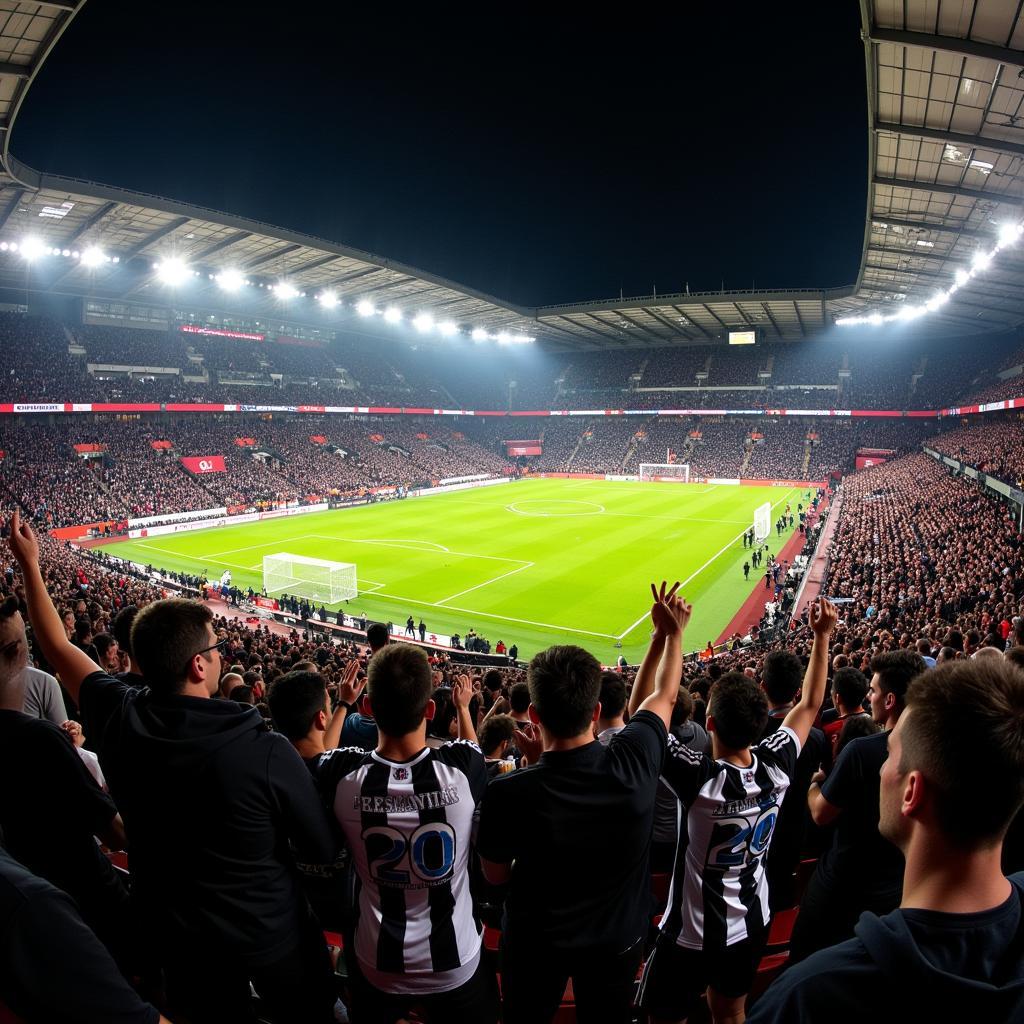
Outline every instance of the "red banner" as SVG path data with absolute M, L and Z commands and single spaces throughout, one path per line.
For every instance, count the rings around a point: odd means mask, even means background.
M 272 610 L 279 610 L 279 605 L 277 600 L 261 596 L 256 596 L 255 600 L 255 604 L 260 607 L 266 608 Z
M 243 332 L 219 328 L 201 326 L 201 325 L 184 324 L 178 329 L 184 333 L 206 336 L 224 337 L 239 340 L 261 341 L 265 340 L 265 335 L 261 333 Z
M 865 456 L 857 455 L 855 462 L 855 466 L 856 470 L 860 470 L 885 463 L 888 460 L 884 457 L 874 456 Z
M 318 445 L 326 445 L 328 440 L 326 436 L 322 435 L 311 435 L 310 438 L 311 443 Z
M 74 444 L 73 446 L 75 451 L 81 454 L 100 453 L 106 450 L 106 445 L 95 443 Z
M 256 438 L 246 437 L 237 437 L 234 441 L 234 445 L 241 447 L 255 447 L 257 443 Z
M 150 442 L 150 446 L 155 450 L 168 450 L 172 448 L 172 443 L 168 440 L 157 440 Z
M 191 473 L 199 475 L 226 471 L 224 455 L 210 455 L 201 457 L 180 457 L 180 463 Z

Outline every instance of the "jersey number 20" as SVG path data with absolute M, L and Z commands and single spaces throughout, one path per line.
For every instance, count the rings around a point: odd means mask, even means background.
M 456 851 L 456 838 L 454 830 L 446 823 L 427 823 L 419 827 L 408 837 L 396 829 L 388 826 L 375 826 L 367 829 L 361 834 L 367 850 L 370 874 L 384 884 L 408 884 L 410 880 L 409 868 L 420 879 L 426 882 L 438 881 L 447 876 L 453 869 Z
M 778 805 L 773 805 L 762 811 L 753 824 L 743 817 L 722 820 L 715 823 L 712 833 L 706 864 L 711 867 L 725 868 L 742 866 L 750 858 L 757 858 L 764 854 L 768 847 L 778 814 Z

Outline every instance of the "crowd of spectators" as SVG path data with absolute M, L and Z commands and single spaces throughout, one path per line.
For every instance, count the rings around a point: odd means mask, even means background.
M 983 422 L 943 432 L 928 439 L 926 443 L 936 450 L 1019 488 L 1024 482 L 1024 431 L 1018 418 Z

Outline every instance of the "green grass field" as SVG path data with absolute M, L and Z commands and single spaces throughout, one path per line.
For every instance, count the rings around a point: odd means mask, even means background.
M 409 614 L 435 632 L 465 634 L 471 626 L 494 643 L 518 644 L 521 658 L 556 642 L 580 644 L 608 664 L 621 652 L 631 664 L 642 656 L 648 635 L 649 581 L 663 579 L 685 581 L 681 592 L 696 606 L 685 644 L 691 651 L 718 637 L 759 580 L 756 570 L 744 582 L 742 532 L 751 525 L 754 509 L 768 500 L 779 514 L 789 499 L 795 508 L 803 489 L 566 480 L 525 480 L 505 485 L 439 494 L 402 501 L 117 543 L 103 549 L 111 554 L 168 570 L 207 572 L 212 580 L 230 567 L 236 586 L 261 588 L 262 556 L 282 552 L 357 564 L 360 595 L 346 606 L 347 613 L 403 624 Z M 791 530 L 780 541 L 773 528 L 768 548 L 776 554 Z

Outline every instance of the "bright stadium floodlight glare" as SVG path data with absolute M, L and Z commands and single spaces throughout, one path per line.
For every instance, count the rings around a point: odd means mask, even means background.
M 236 269 L 225 269 L 218 273 L 214 278 L 220 288 L 225 291 L 230 292 L 238 291 L 245 283 L 244 275 Z
M 356 311 L 359 316 L 364 317 L 368 317 L 372 316 L 376 313 L 376 309 L 373 303 L 369 300 L 363 299 L 356 304 Z
M 160 281 L 172 287 L 180 284 L 193 275 L 191 269 L 181 260 L 177 258 L 167 258 L 155 265 L 155 270 Z
M 399 323 L 402 319 L 402 312 L 396 307 L 393 306 L 386 309 L 383 315 L 386 322 L 394 324 Z
M 1024 224 L 1008 222 L 999 226 L 999 239 L 998 244 L 1000 248 L 1005 248 L 1016 243 L 1024 232 Z
M 481 342 L 487 340 L 488 336 L 486 330 L 479 328 L 475 328 L 472 332 L 471 336 L 473 341 Z
M 337 295 L 334 291 L 326 290 L 317 295 L 317 300 L 321 306 L 327 309 L 335 308 L 340 303 Z
M 455 335 L 458 331 L 458 325 L 452 321 L 443 321 L 437 325 L 438 332 L 444 337 L 450 337 Z
M 287 282 L 281 281 L 276 284 L 272 290 L 279 299 L 284 300 L 289 300 L 298 297 L 300 293 L 299 290 Z
M 87 248 L 81 253 L 80 260 L 81 264 L 86 267 L 91 268 L 99 266 L 108 261 L 108 258 L 99 247 L 93 246 Z
M 431 331 L 434 326 L 434 319 L 429 313 L 418 313 L 412 322 L 414 328 L 421 333 L 425 333 Z
M 19 250 L 26 261 L 31 262 L 47 254 L 49 250 L 43 244 L 39 239 L 33 237 L 29 237 L 22 240 Z

